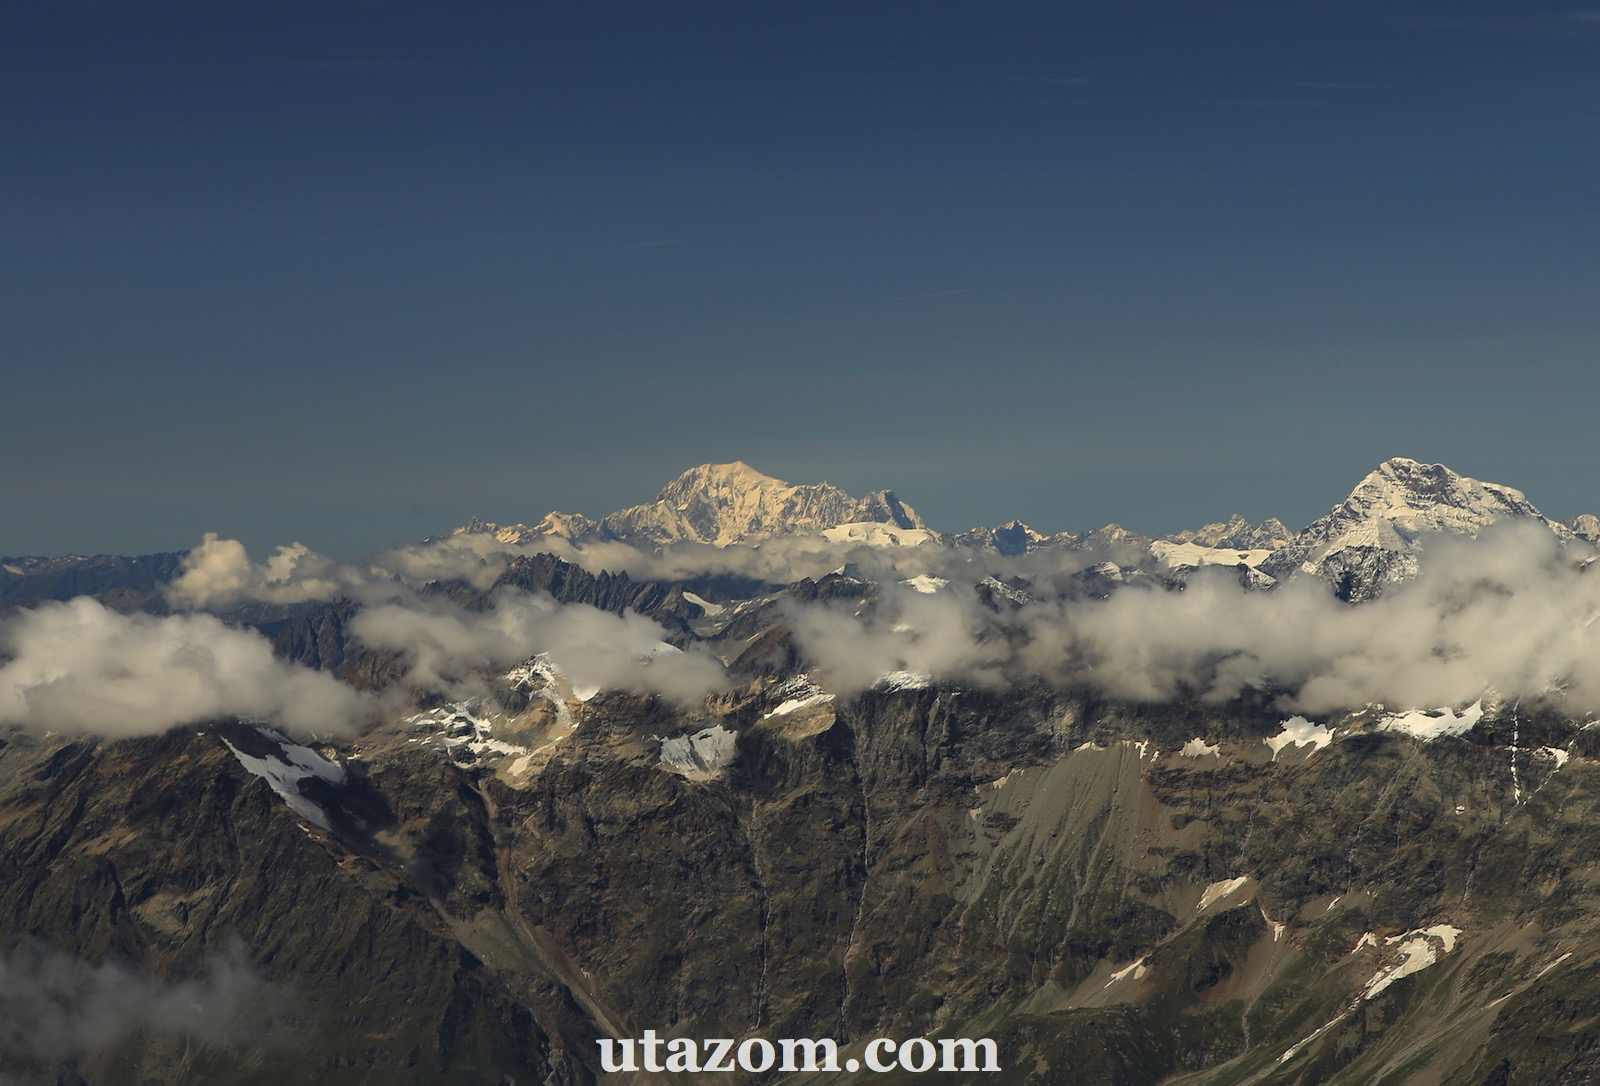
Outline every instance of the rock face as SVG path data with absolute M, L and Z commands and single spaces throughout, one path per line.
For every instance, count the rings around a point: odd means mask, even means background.
M 1276 550 L 1259 568 L 1279 581 L 1297 573 L 1314 574 L 1334 585 L 1340 597 L 1354 602 L 1374 597 L 1387 586 L 1416 574 L 1426 535 L 1443 532 L 1473 537 L 1491 524 L 1510 519 L 1530 520 L 1544 525 L 1563 539 L 1573 538 L 1572 529 L 1546 519 L 1519 490 L 1462 476 L 1439 464 L 1430 465 L 1403 458 L 1390 459 L 1367 476 L 1342 503 Z

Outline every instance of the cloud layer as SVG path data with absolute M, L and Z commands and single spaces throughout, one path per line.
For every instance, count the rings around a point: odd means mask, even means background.
M 350 622 L 350 630 L 369 647 L 399 654 L 408 667 L 406 682 L 463 696 L 478 691 L 483 671 L 501 670 L 541 653 L 548 655 L 580 692 L 619 688 L 655 692 L 680 701 L 692 701 L 727 685 L 720 662 L 699 647 L 684 652 L 664 643 L 665 631 L 650 619 L 631 613 L 620 616 L 582 604 L 561 605 L 547 595 L 500 589 L 486 611 L 470 611 L 440 598 L 414 599 L 365 608 Z
M 252 563 L 242 543 L 207 532 L 200 545 L 189 551 L 184 560 L 183 571 L 167 588 L 167 597 L 177 605 L 200 608 L 221 607 L 245 600 L 279 603 L 295 603 L 331 598 L 343 592 L 345 579 L 335 563 L 298 543 L 278 547 L 265 564 Z
M 1471 541 L 1445 535 L 1431 539 L 1421 577 L 1357 608 L 1342 603 L 1312 577 L 1285 583 L 1270 592 L 1244 592 L 1230 569 L 1199 570 L 1182 591 L 1129 586 L 1102 600 L 1057 597 L 1072 575 L 1101 556 L 1077 552 L 1044 552 L 1009 558 L 962 549 L 851 547 L 813 538 L 770 540 L 757 547 L 672 546 L 651 555 L 615 542 L 579 548 L 555 538 L 524 549 L 481 536 L 457 536 L 339 566 L 288 547 L 262 566 L 251 563 L 237 543 L 208 536 L 177 591 L 190 599 L 305 599 L 334 591 L 368 603 L 351 627 L 369 646 L 401 654 L 416 684 L 462 692 L 474 670 L 499 668 L 548 651 L 580 687 L 634 687 L 688 700 L 722 684 L 721 670 L 708 653 L 694 652 L 669 660 L 656 649 L 664 634 L 653 622 L 506 592 L 482 613 L 409 591 L 425 581 L 462 579 L 484 588 L 516 553 L 550 552 L 588 568 L 673 580 L 728 573 L 775 583 L 820 576 L 847 560 L 882 587 L 874 607 L 790 606 L 785 615 L 799 645 L 834 689 L 853 693 L 890 672 L 904 671 L 993 686 L 1029 677 L 1086 684 L 1116 697 L 1157 701 L 1188 692 L 1221 702 L 1256 687 L 1277 690 L 1285 708 L 1316 713 L 1380 703 L 1409 708 L 1460 704 L 1490 688 L 1507 698 L 1561 691 L 1576 709 L 1600 712 L 1600 648 L 1593 626 L 1600 609 L 1600 577 L 1580 561 L 1593 551 L 1581 543 L 1564 548 L 1541 526 L 1508 523 Z M 970 586 L 984 575 L 1026 578 L 1043 601 L 997 616 Z M 946 577 L 950 585 L 929 595 L 898 584 L 902 578 L 925 573 Z
M 920 599 L 901 586 L 886 589 L 881 605 L 862 614 L 823 606 L 794 609 L 790 622 L 801 648 L 840 690 L 857 690 L 879 675 L 902 669 L 990 685 L 1028 676 L 1086 684 L 1116 697 L 1159 701 L 1188 691 L 1219 702 L 1254 688 L 1280 689 L 1284 707 L 1321 713 L 1377 703 L 1408 707 L 1434 707 L 1471 701 L 1490 688 L 1508 699 L 1560 691 L 1580 711 L 1600 711 L 1600 566 L 1591 571 L 1574 549 L 1563 549 L 1549 532 L 1535 526 L 1507 525 L 1472 541 L 1441 538 L 1431 544 L 1421 577 L 1359 607 L 1343 604 L 1315 579 L 1287 583 L 1270 592 L 1244 592 L 1230 570 L 1201 570 L 1183 591 L 1123 589 L 1108 599 L 1030 604 L 1003 618 L 981 606 L 975 593 L 956 584 Z
M 0 723 L 69 732 L 92 732 L 116 737 L 157 733 L 178 725 L 216 718 L 241 716 L 268 719 L 299 733 L 324 734 L 348 731 L 371 709 L 370 701 L 328 675 L 276 659 L 268 642 L 255 632 L 231 628 L 208 614 L 161 616 L 119 614 L 86 597 L 15 613 L 0 624 L 0 654 L 10 658 L 0 665 Z
M 252 561 L 242 543 L 209 533 L 185 557 L 183 573 L 166 589 L 167 600 L 176 607 L 224 610 L 245 602 L 291 604 L 345 597 L 361 602 L 384 602 L 402 588 L 420 589 L 430 582 L 463 581 L 482 591 L 489 588 L 515 557 L 547 553 L 591 572 L 625 573 L 637 580 L 689 580 L 705 576 L 733 575 L 780 586 L 807 577 L 816 579 L 848 563 L 868 578 L 891 579 L 923 573 L 959 578 L 970 575 L 975 560 L 981 560 L 986 572 L 1033 578 L 1063 577 L 1109 557 L 1129 561 L 1131 553 L 1053 551 L 1010 557 L 958 548 L 931 547 L 893 548 L 830 541 L 819 536 L 774 537 L 755 545 L 716 546 L 682 542 L 648 552 L 621 542 L 572 543 L 555 535 L 524 545 L 503 543 L 488 534 L 467 533 L 385 551 L 354 562 L 335 562 L 298 544 L 279 547 L 265 563 Z
M 0 1054 L 55 1065 L 116 1043 L 138 1029 L 183 1034 L 213 1045 L 260 1044 L 267 1036 L 273 993 L 236 950 L 210 957 L 198 977 L 168 984 L 112 962 L 95 966 L 26 942 L 0 961 Z

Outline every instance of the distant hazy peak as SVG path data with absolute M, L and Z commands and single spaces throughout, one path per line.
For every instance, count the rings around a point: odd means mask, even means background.
M 1576 535 L 1591 542 L 1600 542 L 1600 519 L 1592 514 L 1581 514 L 1561 522 Z
M 1257 525 L 1250 523 L 1243 515 L 1235 513 L 1227 521 L 1209 523 L 1199 529 L 1179 532 L 1165 538 L 1176 543 L 1192 543 L 1210 547 L 1245 550 L 1260 549 L 1275 549 L 1290 541 L 1294 536 L 1279 519 L 1269 517 Z
M 530 526 L 522 524 L 502 525 L 474 517 L 465 524 L 453 530 L 449 535 L 488 534 L 494 536 L 498 542 L 509 544 L 525 544 L 544 537 L 558 536 L 573 540 L 591 537 L 598 526 L 596 522 L 580 514 L 552 512 L 545 515 L 537 524 Z

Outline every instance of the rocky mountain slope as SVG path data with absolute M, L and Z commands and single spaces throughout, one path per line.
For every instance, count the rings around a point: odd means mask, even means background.
M 1371 711 L 1307 728 L 1251 704 L 1132 706 L 1042 687 L 999 694 L 915 684 L 837 700 L 794 676 L 756 680 L 689 713 L 627 694 L 575 701 L 538 665 L 505 676 L 493 700 L 415 712 L 344 744 L 301 746 L 261 726 L 232 724 L 114 743 L 9 735 L 0 752 L 0 921 L 44 962 L 112 963 L 159 991 L 203 975 L 227 952 L 250 964 L 251 998 L 205 1040 L 141 1021 L 103 1023 L 103 1040 L 17 1055 L 33 1041 L 9 1037 L 5 1068 L 24 1082 L 601 1082 L 594 1040 L 652 1029 L 683 1036 L 834 1036 L 854 1054 L 870 1036 L 989 1035 L 1004 1057 L 996 1082 L 1216 1083 L 1558 1082 L 1600 1074 L 1587 1023 L 1600 1011 L 1600 887 L 1593 868 L 1600 784 L 1595 733 L 1545 710 L 1493 707 L 1465 734 L 1430 740 L 1415 724 Z

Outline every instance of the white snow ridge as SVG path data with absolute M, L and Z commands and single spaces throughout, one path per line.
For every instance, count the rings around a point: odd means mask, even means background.
M 784 697 L 783 701 L 763 715 L 762 720 L 789 715 L 831 702 L 835 699 L 835 695 L 824 690 L 813 682 L 805 675 L 800 675 L 780 685 L 773 691 L 775 695 Z

